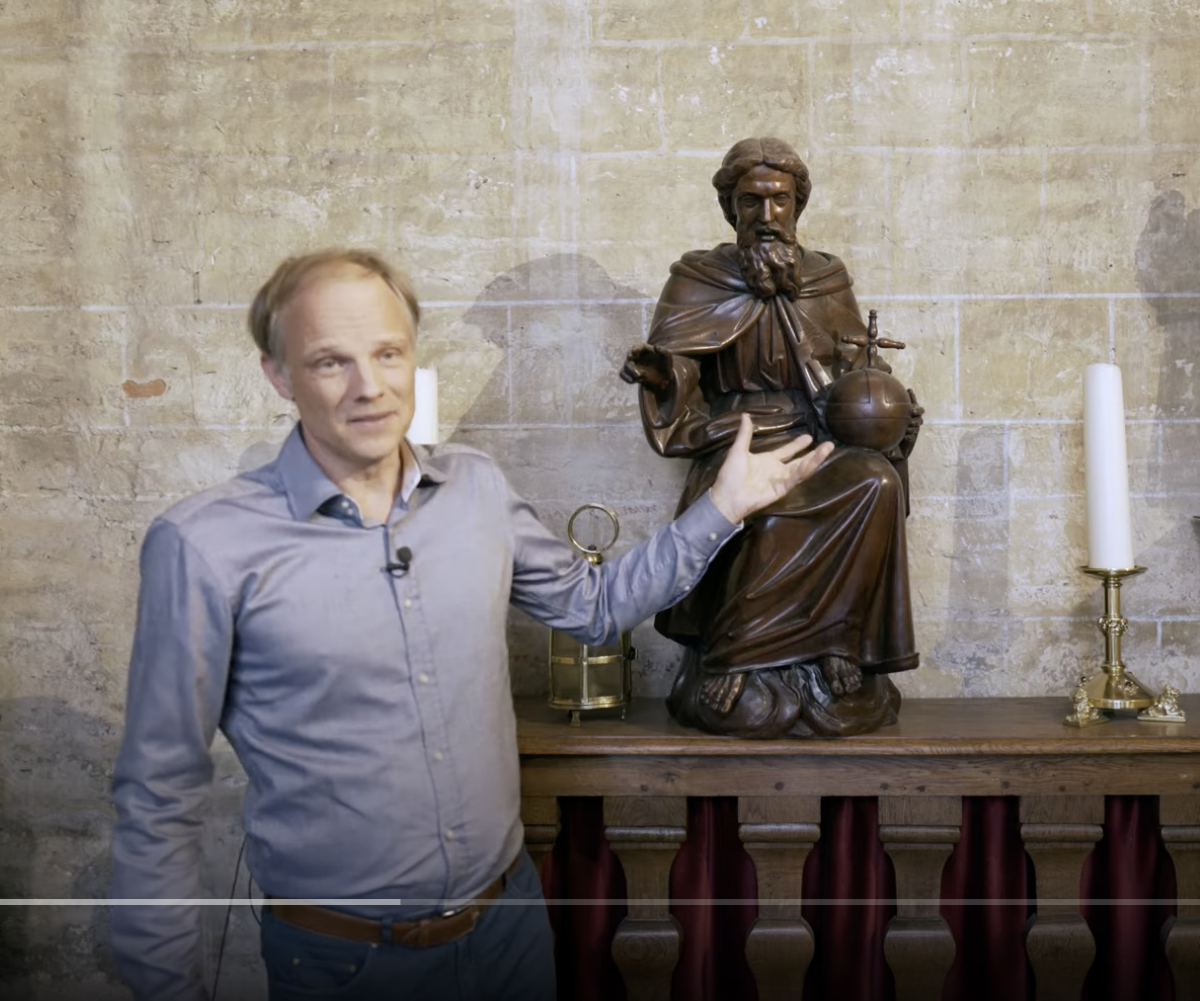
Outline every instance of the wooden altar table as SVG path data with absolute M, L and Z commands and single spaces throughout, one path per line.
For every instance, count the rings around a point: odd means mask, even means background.
M 687 797 L 737 797 L 739 835 L 758 872 L 758 915 L 744 947 L 761 999 L 799 998 L 814 949 L 813 931 L 801 915 L 801 875 L 805 859 L 820 837 L 821 797 L 878 797 L 878 837 L 895 868 L 896 914 L 887 927 L 884 949 L 899 1000 L 937 998 L 957 948 L 938 907 L 942 869 L 959 839 L 962 796 L 1019 796 L 1020 836 L 1035 869 L 1036 908 L 1024 940 L 1040 999 L 1076 999 L 1095 954 L 1094 937 L 1080 912 L 1079 887 L 1083 864 L 1103 835 L 1105 796 L 1158 796 L 1161 834 L 1176 869 L 1178 916 L 1164 928 L 1177 999 L 1200 999 L 1200 695 L 1181 697 L 1187 724 L 1146 723 L 1122 712 L 1106 724 L 1080 729 L 1063 725 L 1071 708 L 1068 698 L 907 700 L 896 725 L 867 736 L 827 741 L 753 741 L 711 736 L 681 727 L 668 717 L 661 699 L 636 700 L 625 719 L 590 715 L 579 728 L 538 700 L 516 700 L 526 846 L 539 864 L 559 834 L 558 796 L 602 797 L 605 835 L 625 871 L 629 908 L 611 946 L 631 999 L 667 999 L 681 943 L 679 926 L 669 912 L 668 873 L 686 837 Z

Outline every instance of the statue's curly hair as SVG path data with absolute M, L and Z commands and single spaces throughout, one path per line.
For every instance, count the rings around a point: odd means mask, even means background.
M 713 176 L 712 182 L 717 191 L 719 203 L 726 219 L 732 226 L 736 226 L 736 216 L 733 206 L 732 193 L 742 176 L 755 167 L 762 165 L 793 175 L 796 182 L 796 203 L 795 216 L 799 217 L 808 201 L 812 186 L 807 167 L 792 147 L 781 139 L 770 137 L 745 138 L 734 144 L 723 159 L 722 166 Z

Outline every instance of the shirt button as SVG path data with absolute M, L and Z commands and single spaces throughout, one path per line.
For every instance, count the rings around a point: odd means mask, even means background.
M 435 750 L 432 755 L 434 762 L 442 762 L 444 755 L 440 750 Z
M 710 532 L 708 537 L 710 541 L 717 541 L 719 537 L 717 532 Z
M 407 609 L 411 608 L 413 603 L 411 599 L 405 599 L 403 602 L 403 606 Z
M 455 840 L 455 835 L 453 830 L 447 829 L 444 834 L 446 840 L 451 841 Z
M 423 672 L 418 675 L 418 682 L 424 685 L 429 683 L 430 679 L 426 673 Z

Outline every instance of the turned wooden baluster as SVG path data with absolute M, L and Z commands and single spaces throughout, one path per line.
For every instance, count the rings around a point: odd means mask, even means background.
M 629 913 L 619 926 L 612 945 L 612 956 L 625 981 L 629 1001 L 669 1001 L 672 975 L 679 956 L 682 938 L 680 926 L 669 911 L 669 874 L 672 863 L 686 836 L 686 797 L 605 797 L 603 807 L 607 839 L 625 872 Z
M 1195 901 L 1200 898 L 1200 795 L 1162 795 L 1159 804 L 1163 839 L 1175 866 L 1178 905 L 1176 917 L 1170 922 L 1165 947 L 1174 978 L 1176 1001 L 1200 1001 L 1200 906 Z
M 521 797 L 521 817 L 524 827 L 525 847 L 540 877 L 544 860 L 555 844 L 560 830 L 560 811 L 557 797 Z
M 1104 796 L 1021 796 L 1019 810 L 1022 838 L 1036 871 L 1037 913 L 1026 926 L 1025 947 L 1034 973 L 1037 1001 L 1077 1001 L 1095 954 L 1095 939 L 1078 909 L 1083 864 L 1103 834 Z
M 801 886 L 805 860 L 820 835 L 820 797 L 740 797 L 738 803 L 739 835 L 754 863 L 757 874 L 759 914 L 748 935 L 745 952 L 757 984 L 759 1001 L 801 1001 L 807 971 L 815 949 L 812 928 L 801 916 Z
M 961 834 L 961 797 L 879 797 L 879 837 L 896 870 L 897 912 L 887 926 L 884 944 L 885 956 L 894 975 L 897 1001 L 924 1001 L 941 997 L 945 977 L 954 962 L 956 947 L 949 926 L 939 913 L 942 870 Z

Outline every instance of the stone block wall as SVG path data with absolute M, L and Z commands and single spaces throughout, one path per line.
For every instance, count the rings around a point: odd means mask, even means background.
M 0 897 L 100 897 L 107 883 L 108 775 L 119 734 L 141 537 L 152 516 L 183 495 L 268 459 L 293 417 L 260 376 L 243 319 L 250 296 L 284 255 L 336 243 L 381 248 L 411 273 L 425 306 L 420 361 L 440 368 L 443 436 L 488 449 L 558 532 L 578 503 L 599 499 L 620 511 L 624 546 L 670 515 L 685 471 L 644 444 L 633 391 L 615 376 L 625 349 L 642 338 L 668 266 L 681 252 L 730 238 L 708 180 L 731 142 L 750 134 L 779 134 L 806 156 L 816 185 L 800 238 L 847 261 L 863 308 L 878 308 L 884 333 L 909 342 L 896 365 L 928 410 L 914 462 L 910 559 L 923 668 L 900 681 L 909 696 L 1062 694 L 1100 662 L 1099 591 L 1075 569 L 1086 560 L 1080 394 L 1084 364 L 1115 359 L 1124 368 L 1136 558 L 1149 572 L 1125 586 L 1126 660 L 1148 683 L 1195 690 L 1200 637 L 1200 406 L 1195 368 L 1200 352 L 1200 6 L 1192 0 L 656 0 L 362 0 L 354 5 L 300 0 L 8 0 L 0 9 L 0 661 Z M 0 914 L 0 985 L 43 999 L 86 983 L 89 997 L 123 997 L 106 951 L 103 909 L 76 906 Z M 212 891 L 224 896 L 236 853 L 239 773 L 223 748 L 210 845 Z M 510 633 L 514 690 L 543 690 L 545 630 L 515 615 Z M 677 651 L 642 626 L 638 692 L 657 697 L 668 685 Z M 255 979 L 252 925 L 239 909 L 230 975 Z

